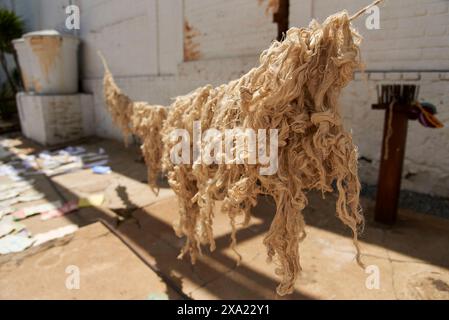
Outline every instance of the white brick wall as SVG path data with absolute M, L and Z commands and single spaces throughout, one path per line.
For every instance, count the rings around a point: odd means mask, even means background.
M 41 5 L 41 9 L 39 13 L 39 23 L 41 29 L 55 29 L 59 31 L 65 31 L 65 18 L 66 20 L 65 8 L 72 2 L 69 0 L 40 0 Z
M 368 30 L 365 25 L 365 15 L 358 19 L 354 24 L 365 39 L 362 46 L 364 59 L 369 70 L 407 70 L 411 69 L 442 70 L 449 70 L 449 0 L 386 0 L 380 7 L 380 30 Z M 331 14 L 346 8 L 350 14 L 370 3 L 370 0 L 292 0 L 290 21 L 295 25 L 308 25 L 307 19 L 315 18 L 321 21 Z
M 201 59 L 208 59 L 251 55 L 255 55 L 261 52 L 277 36 L 277 26 L 272 23 L 272 16 L 265 14 L 266 2 L 259 5 L 258 0 L 185 0 L 184 3 L 184 15 L 185 19 L 199 34 L 192 40 L 198 45 L 198 49 Z
M 449 137 L 449 81 L 444 79 L 449 76 L 449 73 L 395 73 L 395 77 L 402 83 L 408 82 L 420 85 L 420 99 L 431 102 L 437 106 L 439 119 L 447 126 L 442 129 L 431 129 L 422 127 L 417 121 L 410 121 L 409 126 L 404 168 L 404 178 L 408 173 L 413 175 L 409 178 L 403 180 L 403 188 L 420 192 L 444 196 L 449 196 L 449 149 L 448 145 Z M 371 164 L 361 161 L 361 175 L 363 180 L 372 184 L 376 184 L 380 157 L 382 136 L 385 111 L 371 111 L 371 104 L 376 103 L 377 98 L 376 85 L 392 81 L 388 80 L 389 73 L 370 73 L 368 82 L 360 75 L 346 88 L 340 102 L 343 110 L 346 128 L 353 131 L 354 139 L 359 148 L 360 156 L 373 160 Z
M 257 56 L 243 57 L 229 58 L 214 60 L 214 59 L 184 63 L 180 65 L 178 75 L 170 76 L 122 77 L 115 77 L 115 79 L 122 90 L 128 94 L 134 101 L 149 101 L 154 104 L 169 105 L 174 97 L 190 92 L 200 86 L 208 84 L 219 85 L 225 82 L 238 78 L 257 64 Z M 112 123 L 112 121 L 104 106 L 102 79 L 86 79 L 83 83 L 85 90 L 94 93 L 95 115 L 96 130 L 97 135 L 104 137 L 112 137 L 119 140 L 122 139 L 121 133 Z
M 157 28 L 156 17 L 156 0 L 132 0 L 133 4 L 120 0 L 79 0 L 81 12 L 81 36 L 83 40 L 82 61 L 84 78 L 93 78 L 101 76 L 102 70 L 97 54 L 99 49 L 107 58 L 115 74 L 122 76 L 138 76 L 158 74 Z
M 112 124 L 103 104 L 101 75 L 103 71 L 96 54 L 97 48 L 103 51 L 119 84 L 132 98 L 160 104 L 170 104 L 170 98 L 187 92 L 206 83 L 219 84 L 238 77 L 257 63 L 257 57 L 276 36 L 276 25 L 272 23 L 272 17 L 265 15 L 265 2 L 261 7 L 256 0 L 130 0 L 73 0 L 80 4 L 82 12 L 81 35 L 83 41 L 82 60 L 84 75 L 84 89 L 95 94 L 95 122 L 98 135 L 120 139 L 120 133 Z M 375 85 L 384 81 L 414 81 L 421 85 L 421 97 L 437 105 L 440 113 L 439 117 L 446 125 L 445 129 L 435 130 L 423 128 L 415 122 L 410 123 L 404 174 L 414 173 L 410 178 L 404 180 L 403 187 L 412 190 L 445 196 L 449 196 L 449 147 L 449 72 L 449 0 L 385 0 L 380 13 L 381 30 L 366 30 L 364 16 L 355 23 L 364 39 L 362 54 L 368 70 L 380 71 L 368 74 L 368 80 L 356 73 L 356 79 L 344 92 L 341 102 L 346 124 L 353 132 L 362 156 L 374 160 L 370 165 L 361 161 L 361 172 L 363 180 L 372 183 L 376 182 L 384 113 L 371 110 L 371 105 L 375 100 Z M 372 0 L 291 0 L 290 22 L 292 26 L 307 26 L 313 17 L 321 21 L 330 14 L 346 8 L 352 14 Z M 184 22 L 186 22 L 199 33 L 191 40 L 196 44 L 200 55 L 198 61 L 183 63 Z M 60 21 L 60 16 L 51 19 L 56 27 Z M 437 70 L 424 73 L 415 70 Z M 50 11 L 47 16 L 54 16 Z

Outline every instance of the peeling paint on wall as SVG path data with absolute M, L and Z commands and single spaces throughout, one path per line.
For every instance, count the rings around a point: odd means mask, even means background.
M 199 44 L 195 41 L 195 37 L 196 37 L 201 34 L 201 33 L 190 25 L 188 21 L 185 20 L 184 25 L 184 61 L 192 61 L 197 60 L 200 58 L 201 54 L 199 50 Z
M 280 7 L 280 0 L 268 0 L 268 1 L 265 12 L 267 15 L 271 13 L 272 14 L 276 14 L 278 11 Z M 258 0 L 259 4 L 260 5 L 261 5 L 267 0 Z

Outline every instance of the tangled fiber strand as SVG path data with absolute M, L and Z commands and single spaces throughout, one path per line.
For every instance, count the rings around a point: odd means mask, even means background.
M 177 98 L 169 108 L 134 103 L 120 92 L 107 68 L 105 78 L 105 93 L 106 103 L 114 121 L 126 134 L 137 134 L 143 140 L 143 147 L 153 186 L 155 174 L 161 170 L 167 174 L 169 183 L 179 198 L 179 222 L 175 228 L 177 235 L 187 239 L 179 257 L 189 254 L 193 263 L 201 253 L 201 245 L 209 245 L 210 250 L 216 249 L 213 234 L 214 207 L 217 200 L 222 202 L 221 211 L 228 215 L 232 228 L 231 247 L 235 249 L 237 222 L 243 219 L 243 225 L 247 225 L 251 217 L 251 208 L 257 205 L 257 195 L 270 195 L 276 203 L 276 212 L 269 230 L 264 239 L 269 259 L 277 264 L 276 274 L 280 276 L 281 282 L 277 289 L 279 295 L 291 294 L 301 269 L 299 255 L 299 244 L 306 236 L 304 219 L 302 213 L 308 202 L 306 192 L 317 189 L 323 193 L 337 191 L 336 213 L 339 219 L 352 230 L 354 243 L 357 250 L 357 261 L 361 263 L 357 238 L 364 222 L 359 203 L 360 185 L 357 172 L 357 149 L 350 134 L 344 129 L 337 101 L 342 88 L 352 80 L 353 72 L 360 67 L 359 45 L 361 38 L 351 26 L 351 17 L 344 11 L 327 18 L 322 25 L 313 20 L 308 28 L 291 28 L 282 42 L 276 41 L 260 55 L 260 65 L 238 79 L 215 88 L 209 85 Z M 204 164 L 200 158 L 193 159 L 193 164 L 173 164 L 169 153 L 178 142 L 171 139 L 173 129 L 185 129 L 193 137 L 194 121 L 200 121 L 202 130 L 214 128 L 221 132 L 229 128 L 278 129 L 278 171 L 272 175 L 259 174 L 260 164 Z M 203 148 L 211 143 L 202 140 Z
M 148 183 L 155 194 L 159 194 L 159 188 L 157 184 L 157 178 L 162 169 L 161 161 L 162 155 L 162 139 L 161 132 L 163 123 L 167 115 L 167 109 L 162 106 L 153 105 L 143 102 L 134 102 L 127 96 L 123 94 L 115 82 L 103 56 L 99 53 L 105 68 L 104 85 L 104 94 L 106 105 L 112 117 L 114 123 L 120 128 L 124 135 L 126 144 L 130 135 L 133 134 L 137 136 L 141 139 L 142 143 L 141 149 L 148 169 Z

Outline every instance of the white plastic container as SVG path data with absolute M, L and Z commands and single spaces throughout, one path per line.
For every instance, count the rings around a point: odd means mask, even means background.
M 20 66 L 20 69 L 25 91 L 27 92 L 34 91 L 33 78 L 33 74 L 31 62 L 31 52 L 30 48 L 26 44 L 25 39 L 17 39 L 12 42 L 17 53 L 18 58 Z
M 73 94 L 78 92 L 78 53 L 79 39 L 70 35 L 63 35 L 54 30 L 45 30 L 28 33 L 23 36 L 27 48 L 32 76 L 33 91 L 38 94 Z

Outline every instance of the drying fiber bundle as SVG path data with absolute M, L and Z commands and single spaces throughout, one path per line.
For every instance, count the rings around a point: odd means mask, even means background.
M 193 263 L 201 253 L 202 245 L 208 245 L 211 251 L 215 249 L 213 232 L 214 208 L 217 201 L 221 202 L 221 212 L 228 215 L 232 227 L 231 246 L 235 250 L 237 224 L 247 225 L 251 218 L 251 210 L 257 203 L 258 195 L 270 195 L 276 203 L 276 212 L 264 240 L 269 259 L 277 264 L 276 273 L 282 280 L 276 291 L 280 295 L 291 294 L 300 271 L 299 244 L 306 237 L 305 224 L 302 212 L 307 205 L 307 191 L 338 192 L 336 212 L 339 219 L 352 230 L 354 243 L 357 250 L 356 260 L 360 263 L 360 253 L 357 238 L 364 221 L 359 202 L 360 186 L 357 169 L 358 154 L 350 133 L 344 129 L 338 103 L 340 92 L 352 79 L 354 71 L 361 67 L 359 48 L 361 38 L 351 25 L 351 20 L 359 16 L 363 10 L 351 17 L 345 10 L 327 18 L 322 24 L 312 20 L 308 28 L 290 28 L 281 42 L 276 41 L 260 55 L 260 64 L 238 79 L 217 87 L 206 85 L 184 96 L 177 97 L 171 106 L 165 107 L 133 102 L 120 91 L 106 66 L 104 90 L 107 107 L 116 125 L 127 135 L 134 134 L 141 138 L 143 152 L 149 171 L 148 182 L 157 191 L 156 180 L 160 172 L 166 173 L 170 185 L 179 199 L 179 221 L 175 227 L 176 234 L 187 239 L 179 257 L 189 254 Z M 278 169 L 273 175 L 260 175 L 261 164 L 236 164 L 222 163 L 204 164 L 197 158 L 192 159 L 192 164 L 174 164 L 170 153 L 178 142 L 170 134 L 176 129 L 185 129 L 192 137 L 195 121 L 200 122 L 202 130 L 213 128 L 221 131 L 238 128 L 263 129 L 278 129 Z M 201 141 L 203 150 L 215 142 Z M 248 160 L 248 154 L 235 156 Z M 218 153 L 216 159 L 225 155 Z

